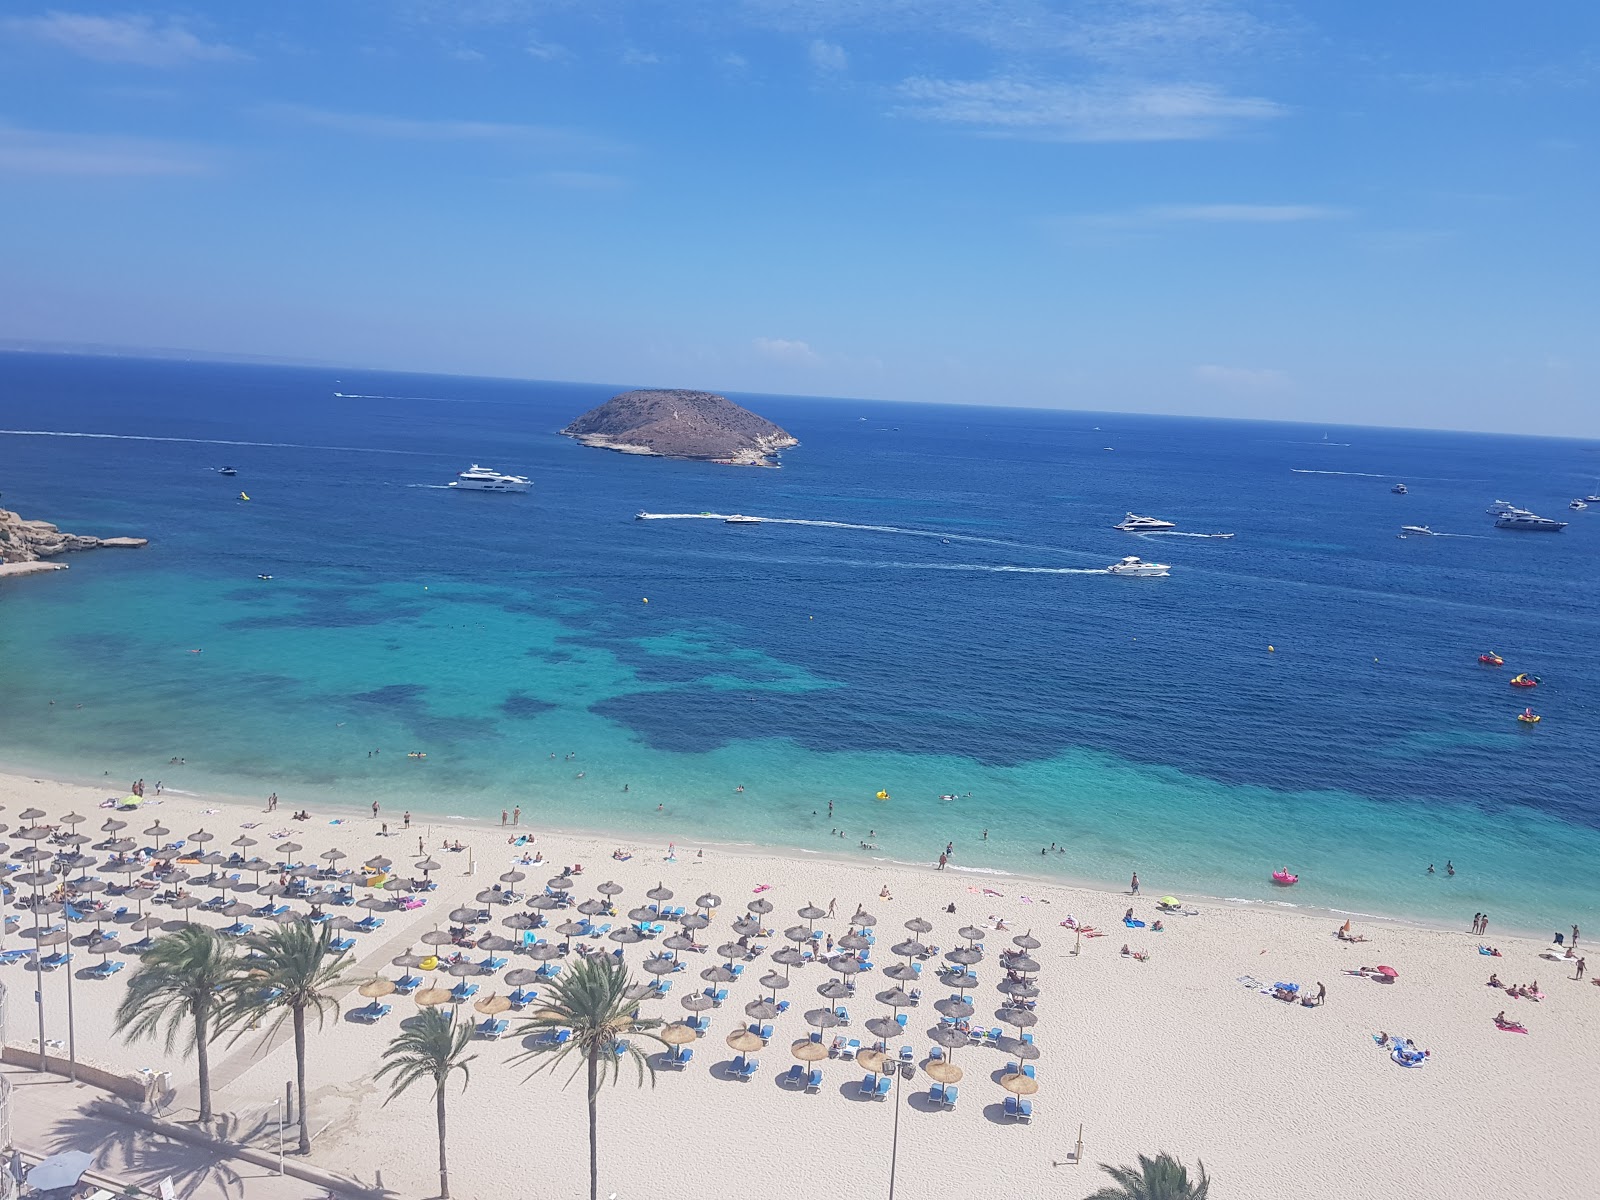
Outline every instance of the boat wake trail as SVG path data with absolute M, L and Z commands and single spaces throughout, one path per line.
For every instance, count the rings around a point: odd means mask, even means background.
M 1020 543 L 1001 539 L 890 526 L 792 518 L 760 517 L 759 522 L 765 525 L 786 525 L 873 532 L 938 539 L 942 541 L 1001 546 L 1009 549 L 1026 548 Z M 640 513 L 637 518 L 644 520 L 703 520 L 726 521 L 731 514 L 709 513 Z
M 1383 479 L 1392 477 L 1388 475 L 1349 471 L 1344 471 L 1309 469 L 1291 469 L 1291 473 L 1340 476 L 1348 476 Z
M 311 445 L 241 440 L 194 438 L 146 435 L 133 435 L 89 432 L 0 429 L 0 435 L 15 436 L 76 438 L 104 440 L 130 440 L 148 442 L 245 447 L 274 448 L 360 453 L 427 456 L 426 452 L 364 447 Z
M 1230 533 L 1202 533 L 1174 530 L 1149 530 L 1145 531 L 1134 531 L 1136 536 L 1145 537 L 1160 536 L 1181 537 L 1205 539 L 1231 539 L 1235 535 Z
M 402 486 L 410 488 L 415 488 L 433 490 L 455 490 L 450 485 L 446 484 L 407 483 Z

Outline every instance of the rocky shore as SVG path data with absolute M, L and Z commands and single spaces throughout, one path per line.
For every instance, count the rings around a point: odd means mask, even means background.
M 561 431 L 584 445 L 634 454 L 707 460 L 732 465 L 777 466 L 771 455 L 799 444 L 797 439 L 773 423 L 714 393 L 677 389 L 644 389 L 624 392 L 578 418 Z
M 127 537 L 102 538 L 62 532 L 57 526 L 43 521 L 25 519 L 12 510 L 0 509 L 0 576 L 17 576 L 65 569 L 67 564 L 44 561 L 66 553 L 97 548 L 133 548 L 145 546 L 148 539 Z

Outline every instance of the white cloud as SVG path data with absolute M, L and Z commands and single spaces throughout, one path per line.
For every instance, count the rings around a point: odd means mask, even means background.
M 246 57 L 239 51 L 224 44 L 205 41 L 174 20 L 159 24 L 153 17 L 138 15 L 111 17 L 53 11 L 37 17 L 10 18 L 0 22 L 0 31 L 54 45 L 95 61 L 158 67 L 171 67 L 196 62 L 220 62 Z
M 605 173 L 576 170 L 551 170 L 539 173 L 536 180 L 547 186 L 564 190 L 593 192 L 614 190 L 627 186 L 628 181 L 623 177 Z
M 525 46 L 525 52 L 536 60 L 550 62 L 571 58 L 573 54 L 566 46 L 556 43 L 532 40 Z
M 0 124 L 0 173 L 89 177 L 194 175 L 205 173 L 210 166 L 196 151 L 175 144 L 140 138 L 34 131 Z
M 1107 228 L 1134 228 L 1187 223 L 1216 224 L 1279 224 L 1340 219 L 1350 215 L 1348 210 L 1328 205 L 1295 204 L 1217 203 L 1213 204 L 1158 205 L 1140 207 L 1123 212 L 1097 214 L 1074 218 L 1078 223 Z
M 756 337 L 753 343 L 754 349 L 762 356 L 781 363 L 806 366 L 816 365 L 821 362 L 821 358 L 806 341 L 778 338 Z
M 1277 393 L 1289 390 L 1292 385 L 1291 377 L 1282 370 L 1267 368 L 1234 367 L 1212 364 L 1205 364 L 1194 367 L 1192 373 L 1195 380 L 1223 391 L 1250 394 Z
M 566 149 L 582 148 L 602 149 L 613 148 L 602 140 L 574 131 L 528 124 L 445 119 L 425 119 L 342 112 L 295 104 L 272 104 L 257 109 L 260 114 L 353 135 L 396 140 L 492 143 Z
M 898 90 L 902 103 L 894 110 L 901 115 L 959 125 L 994 135 L 1077 142 L 1192 140 L 1224 136 L 1246 124 L 1286 116 L 1287 108 L 1264 98 L 1230 95 L 1212 84 L 1154 84 L 1108 81 L 1091 84 L 1044 84 L 1005 78 L 976 81 L 944 80 L 917 76 L 903 82 Z
M 718 61 L 721 66 L 731 71 L 744 71 L 750 66 L 747 58 L 740 54 L 731 52 L 721 56 Z
M 623 51 L 620 61 L 625 65 L 657 65 L 663 61 L 660 55 L 654 52 L 630 47 Z
M 1258 54 L 1281 40 L 1284 34 L 1228 0 L 1076 0 L 1069 6 L 1044 0 L 739 0 L 737 11 L 747 24 L 784 32 L 821 35 L 849 29 L 881 35 L 928 34 L 957 38 L 1010 52 L 1068 55 L 1099 63 L 1148 69 L 1155 63 Z
M 849 64 L 848 55 L 842 46 L 817 37 L 811 41 L 808 48 L 808 57 L 814 69 L 824 73 L 839 73 L 845 71 Z

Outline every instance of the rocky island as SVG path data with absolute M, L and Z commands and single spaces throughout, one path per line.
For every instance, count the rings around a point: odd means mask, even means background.
M 68 552 L 105 547 L 143 547 L 148 539 L 123 537 L 104 538 L 64 533 L 57 526 L 41 521 L 25 519 L 13 511 L 0 509 L 0 577 L 66 569 L 66 564 L 43 561 Z
M 641 389 L 622 393 L 571 422 L 561 433 L 587 445 L 626 453 L 706 460 L 733 465 L 777 467 L 770 455 L 800 443 L 780 427 L 715 393 L 676 389 Z

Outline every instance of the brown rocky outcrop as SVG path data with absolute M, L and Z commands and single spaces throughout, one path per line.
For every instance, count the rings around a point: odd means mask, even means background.
M 13 511 L 0 508 L 0 567 L 34 563 L 70 552 L 105 547 L 141 547 L 147 544 L 147 539 L 126 537 L 100 538 L 92 536 L 64 533 L 56 526 L 43 521 L 25 519 Z M 18 574 L 26 572 L 14 571 L 7 573 Z
M 677 389 L 644 389 L 624 392 L 578 418 L 560 432 L 585 445 L 627 453 L 708 460 L 736 465 L 777 466 L 770 456 L 780 450 L 798 445 L 798 440 L 773 423 L 714 393 Z

